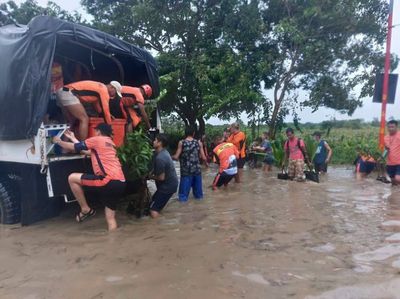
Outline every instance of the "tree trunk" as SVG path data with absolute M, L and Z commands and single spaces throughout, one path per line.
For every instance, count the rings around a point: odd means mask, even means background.
M 256 138 L 256 125 L 254 117 L 253 120 L 251 124 L 251 130 L 252 140 L 254 141 Z
M 275 139 L 277 122 L 278 115 L 280 108 L 281 102 L 277 101 L 275 101 L 275 103 L 273 111 L 271 118 L 269 129 L 269 134 L 271 139 Z
M 200 115 L 197 119 L 199 124 L 198 131 L 197 130 L 198 136 L 200 139 L 201 137 L 205 132 L 205 121 L 203 117 L 201 116 Z

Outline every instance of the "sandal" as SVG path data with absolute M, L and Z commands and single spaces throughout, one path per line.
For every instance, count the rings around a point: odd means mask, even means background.
M 96 213 L 97 212 L 93 209 L 89 209 L 91 210 L 86 213 L 80 212 L 76 215 L 76 221 L 79 223 L 84 221 L 88 218 L 94 216 Z

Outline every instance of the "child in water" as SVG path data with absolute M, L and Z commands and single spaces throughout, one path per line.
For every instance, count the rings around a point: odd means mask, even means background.
M 355 161 L 356 169 L 356 175 L 357 179 L 362 179 L 367 177 L 372 171 L 377 170 L 378 174 L 377 180 L 381 181 L 385 183 L 390 183 L 390 180 L 387 179 L 385 171 L 385 164 L 384 159 L 380 154 L 378 157 L 374 157 L 369 150 L 364 150 L 358 149 L 358 155 Z

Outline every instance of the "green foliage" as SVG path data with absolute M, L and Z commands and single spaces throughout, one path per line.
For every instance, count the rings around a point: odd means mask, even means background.
M 280 136 L 271 142 L 275 163 L 275 165 L 279 168 L 281 168 L 283 166 L 285 158 L 285 154 L 284 145 L 285 141 L 282 136 Z
M 152 157 L 152 149 L 150 141 L 146 135 L 143 131 L 140 129 L 126 135 L 126 141 L 123 146 L 117 149 L 117 154 L 123 166 L 127 170 L 128 174 L 128 179 L 133 180 L 145 177 L 149 173 Z
M 333 151 L 332 164 L 352 164 L 360 149 L 366 151 L 376 151 L 378 147 L 378 129 L 365 127 L 361 130 L 341 129 L 336 129 L 332 131 L 330 135 L 328 140 L 327 140 Z
M 274 136 L 280 116 L 290 103 L 287 99 L 295 94 L 297 90 L 302 89 L 310 92 L 310 97 L 300 105 L 310 107 L 315 110 L 321 107 L 329 107 L 344 113 L 352 114 L 356 108 L 361 105 L 361 97 L 372 96 L 373 86 L 373 79 L 382 66 L 383 47 L 386 35 L 387 9 L 387 1 L 381 0 L 371 0 L 365 1 L 355 0 L 333 1 L 329 0 L 311 1 L 293 1 L 269 0 L 263 1 L 262 12 L 265 27 L 270 29 L 271 42 L 277 49 L 271 53 L 274 57 L 274 75 L 271 79 L 274 83 L 273 111 L 268 122 L 272 134 Z M 358 95 L 354 93 L 355 86 L 361 86 L 362 92 Z
M 94 18 L 93 25 L 100 29 L 157 52 L 161 76 L 161 88 L 167 91 L 160 99 L 159 104 L 164 116 L 174 112 L 181 118 L 185 126 L 197 126 L 202 134 L 205 128 L 205 119 L 216 116 L 222 119 L 238 117 L 243 111 L 253 117 L 262 105 L 264 98 L 260 88 L 262 80 L 265 86 L 271 86 L 266 76 L 271 70 L 271 58 L 267 51 L 272 47 L 259 42 L 266 32 L 259 8 L 260 1 L 221 0 L 181 1 L 172 0 L 164 1 L 155 0 L 134 1 L 83 0 L 82 3 Z
M 33 18 L 40 15 L 46 15 L 56 17 L 65 20 L 77 23 L 85 23 L 83 20 L 81 15 L 77 12 L 70 13 L 62 8 L 54 2 L 50 1 L 48 2 L 46 7 L 43 7 L 38 4 L 37 1 L 31 0 L 27 0 L 19 4 L 19 7 L 15 1 L 9 1 L 0 4 L 0 8 L 4 13 L 0 13 L 0 26 L 13 23 L 26 24 Z
M 313 161 L 314 156 L 318 145 L 312 136 L 313 135 L 308 134 L 306 135 L 305 135 L 303 139 L 305 144 L 307 154 L 310 160 Z

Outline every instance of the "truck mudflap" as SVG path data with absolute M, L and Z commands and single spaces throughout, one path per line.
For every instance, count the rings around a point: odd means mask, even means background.
M 20 185 L 21 195 L 21 225 L 27 225 L 46 219 L 54 217 L 59 215 L 62 208 L 62 200 L 56 197 L 50 198 L 48 196 L 48 191 L 46 181 L 46 176 L 40 173 L 40 165 L 24 165 L 22 168 Z
M 85 158 L 79 159 L 62 159 L 50 161 L 47 174 L 41 174 L 40 169 L 40 165 L 27 165 L 21 173 L 22 179 L 20 180 L 21 184 L 21 225 L 28 225 L 43 220 L 58 216 L 65 204 L 65 198 L 74 199 L 68 184 L 68 176 L 74 172 L 88 172 L 91 168 L 90 160 Z

